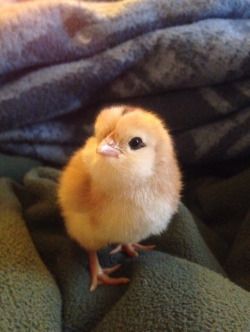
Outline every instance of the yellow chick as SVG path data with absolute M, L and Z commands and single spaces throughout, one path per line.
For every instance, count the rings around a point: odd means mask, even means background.
M 167 228 L 171 218 L 177 209 L 180 197 L 181 185 L 181 176 L 175 154 L 172 140 L 166 128 L 158 117 L 153 113 L 137 108 L 125 106 L 116 106 L 103 109 L 96 120 L 94 136 L 90 137 L 84 146 L 75 153 L 63 171 L 59 182 L 58 193 L 58 199 L 65 222 L 66 229 L 70 237 L 88 252 L 91 277 L 91 286 L 89 290 L 93 291 L 100 284 L 121 284 L 129 282 L 129 278 L 114 278 L 109 275 L 117 269 L 119 265 L 106 269 L 101 267 L 98 260 L 97 251 L 110 244 L 120 244 L 112 252 L 124 251 L 131 256 L 138 256 L 138 250 L 151 250 L 155 246 L 148 246 L 137 243 L 150 236 L 159 234 Z

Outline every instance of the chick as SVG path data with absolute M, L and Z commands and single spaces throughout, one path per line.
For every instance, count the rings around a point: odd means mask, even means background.
M 128 282 L 129 278 L 113 278 L 109 274 L 118 269 L 119 265 L 106 269 L 101 267 L 98 260 L 97 251 L 110 244 L 119 244 L 112 252 L 124 251 L 131 256 L 138 256 L 138 250 L 151 250 L 155 246 L 143 246 L 138 242 L 150 236 L 159 234 L 167 228 L 171 218 L 177 209 L 180 197 L 181 185 L 181 176 L 175 154 L 172 139 L 160 119 L 152 113 L 142 109 L 125 106 L 117 106 L 103 109 L 96 120 L 94 136 L 90 137 L 84 146 L 75 153 L 63 171 L 59 182 L 58 193 L 58 199 L 65 222 L 66 229 L 70 237 L 76 241 L 88 253 L 91 276 L 91 286 L 89 290 L 93 291 L 100 284 L 123 284 Z

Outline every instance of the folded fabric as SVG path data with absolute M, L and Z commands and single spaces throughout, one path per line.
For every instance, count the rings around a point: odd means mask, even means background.
M 181 161 L 186 164 L 223 161 L 250 156 L 249 135 L 249 101 L 250 47 L 249 36 L 250 0 L 175 1 L 155 0 L 92 1 L 66 0 L 56 1 L 38 0 L 12 3 L 4 2 L 0 12 L 0 32 L 1 36 L 0 59 L 0 151 L 39 159 L 55 164 L 64 164 L 73 150 L 83 142 L 87 135 L 82 125 L 92 124 L 94 112 L 104 103 L 125 102 L 132 104 L 139 102 L 134 98 L 154 96 L 151 100 L 140 101 L 155 111 L 159 111 L 169 123 L 175 137 Z
M 1 208 L 0 221 L 1 233 L 0 267 L 1 301 L 0 312 L 1 316 L 0 327 L 1 331 L 138 331 L 203 331 L 207 330 L 240 331 L 247 331 L 250 323 L 250 294 L 240 286 L 245 287 L 249 281 L 245 266 L 249 261 L 249 256 L 239 256 L 247 247 L 249 233 L 242 232 L 245 227 L 245 220 L 239 227 L 238 239 L 227 253 L 227 258 L 220 264 L 214 247 L 209 248 L 210 238 L 225 240 L 222 233 L 216 234 L 213 228 L 206 232 L 206 224 L 201 232 L 191 213 L 181 204 L 168 230 L 159 237 L 155 237 L 148 240 L 156 244 L 156 250 L 149 253 L 141 253 L 138 258 L 127 258 L 124 254 L 109 255 L 110 248 L 106 248 L 99 253 L 103 265 L 109 266 L 119 262 L 123 263 L 121 270 L 115 273 L 126 275 L 131 279 L 127 286 L 100 286 L 93 294 L 89 290 L 90 281 L 86 253 L 70 240 L 65 233 L 56 202 L 55 195 L 59 171 L 52 168 L 40 167 L 31 170 L 24 177 L 22 185 L 2 177 L 0 183 L 0 196 Z M 234 181 L 234 189 L 247 178 L 245 172 Z M 224 198 L 223 191 L 218 190 L 218 199 L 222 203 L 227 202 L 228 196 Z M 217 223 L 224 217 L 221 209 L 217 214 Z M 222 188 L 223 184 L 217 178 L 218 188 Z M 209 199 L 206 206 L 204 199 L 204 207 L 209 211 Z M 232 270 L 238 268 L 237 278 Z M 242 205 L 244 212 L 247 207 Z M 227 267 L 226 273 L 222 266 Z M 238 285 L 229 279 L 237 281 Z M 211 196 L 211 189 L 207 196 Z M 239 275 L 241 270 L 243 279 Z

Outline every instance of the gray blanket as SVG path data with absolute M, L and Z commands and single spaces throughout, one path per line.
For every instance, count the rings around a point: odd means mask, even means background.
M 58 164 L 64 163 L 73 150 L 83 142 L 90 130 L 94 115 L 103 104 L 120 103 L 139 104 L 162 114 L 172 129 L 181 161 L 188 164 L 221 162 L 250 155 L 250 81 L 249 77 L 250 71 L 250 0 L 244 0 L 161 0 L 85 1 L 64 0 L 58 1 L 1 1 L 0 9 L 0 151 L 28 156 Z

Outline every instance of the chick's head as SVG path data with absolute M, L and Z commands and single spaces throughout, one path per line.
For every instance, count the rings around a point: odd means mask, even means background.
M 95 128 L 95 135 L 97 140 L 96 159 L 96 171 L 99 176 L 100 181 L 108 181 L 109 186 L 114 183 L 118 186 L 125 183 L 134 185 L 143 183 L 155 174 L 157 166 L 166 160 L 170 156 L 171 161 L 173 157 L 172 141 L 166 129 L 160 119 L 152 113 L 141 109 L 124 106 L 118 106 L 105 109 L 101 112 L 96 121 Z

